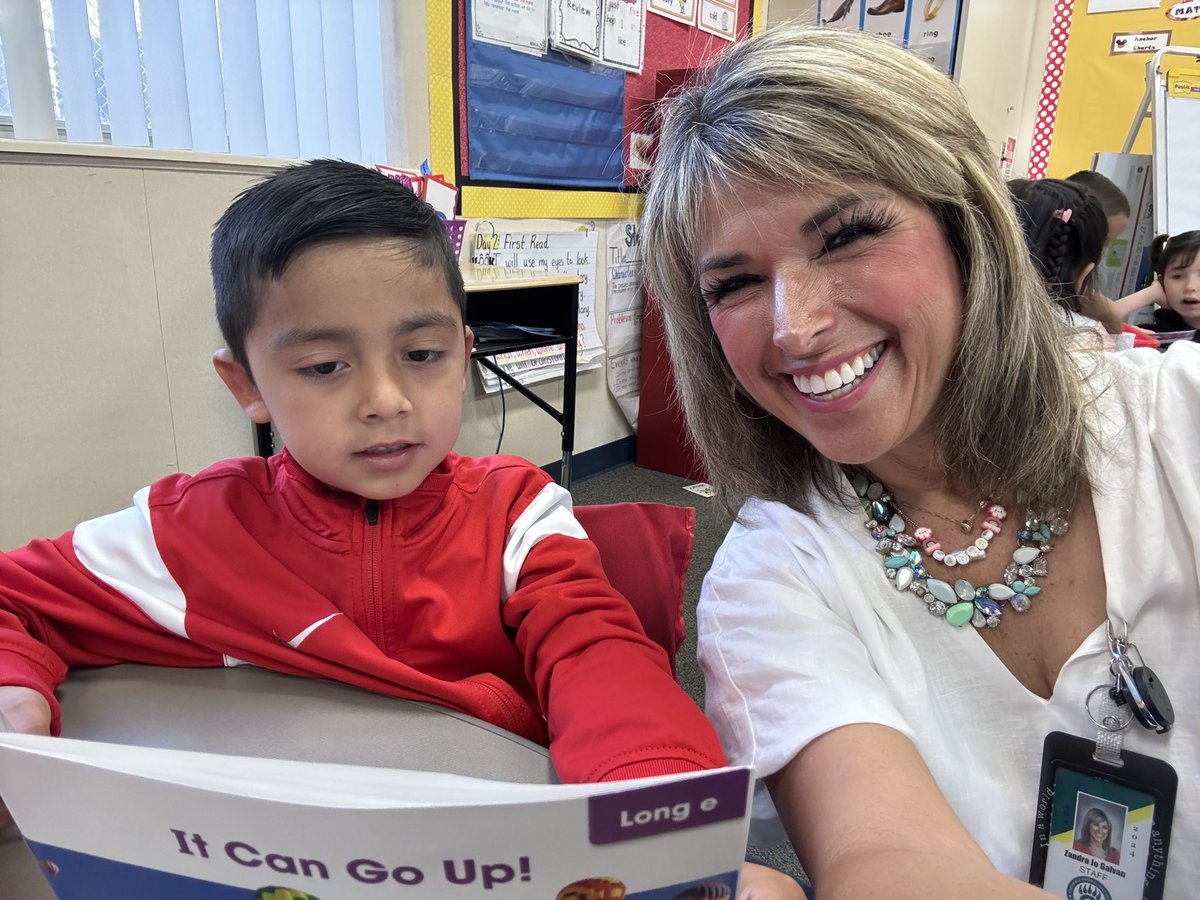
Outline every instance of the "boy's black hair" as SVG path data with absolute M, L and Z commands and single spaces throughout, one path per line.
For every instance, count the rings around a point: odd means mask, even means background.
M 1173 237 L 1163 234 L 1156 237 L 1150 246 L 1150 265 L 1157 278 L 1162 281 L 1167 268 L 1174 264 L 1186 267 L 1191 265 L 1200 251 L 1200 231 L 1195 230 L 1181 233 Z
M 400 183 L 361 165 L 334 159 L 320 159 L 287 168 L 242 192 L 222 215 L 214 228 L 210 261 L 216 301 L 216 314 L 224 340 L 238 362 L 249 370 L 244 338 L 256 320 L 263 284 L 282 275 L 290 261 L 305 248 L 336 241 L 359 238 L 397 239 L 406 243 L 421 265 L 442 270 L 450 294 L 465 314 L 466 299 L 460 267 L 446 227 L 433 208 Z
M 1111 179 L 1097 172 L 1089 170 L 1081 170 L 1069 176 L 1066 180 L 1080 185 L 1093 194 L 1100 205 L 1106 217 L 1120 214 L 1129 217 L 1131 213 L 1131 208 L 1127 196 Z
M 1077 294 L 1075 281 L 1079 273 L 1088 263 L 1099 265 L 1107 235 L 1107 219 L 1098 201 L 1081 186 L 1062 179 L 1015 179 L 1008 183 L 1031 256 L 1038 268 L 1052 300 L 1068 311 L 1078 313 L 1081 307 L 1081 295 L 1088 292 L 1094 272 L 1090 274 Z

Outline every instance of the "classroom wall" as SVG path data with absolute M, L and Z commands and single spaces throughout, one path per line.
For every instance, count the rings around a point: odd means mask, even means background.
M 210 368 L 209 357 L 219 344 L 204 250 L 210 226 L 231 197 L 255 179 L 247 170 L 195 172 L 160 170 L 82 160 L 52 165 L 29 163 L 0 153 L 0 248 L 0 357 L 8 374 L 0 385 L 0 547 L 8 548 L 38 534 L 57 534 L 78 520 L 128 505 L 133 490 L 153 479 L 175 471 L 194 469 L 223 456 L 250 451 L 250 430 Z
M 1031 125 L 1036 115 L 1036 97 L 1031 104 L 1027 87 L 1031 77 L 1040 84 L 1045 45 L 1038 42 L 1038 3 L 1027 0 L 1000 4 L 986 0 L 968 0 L 959 35 L 957 77 L 974 117 L 995 151 L 997 165 L 1008 137 L 1019 138 L 1024 123 Z M 1014 158 L 1014 175 L 1023 175 L 1028 155 L 1028 138 L 1021 162 Z

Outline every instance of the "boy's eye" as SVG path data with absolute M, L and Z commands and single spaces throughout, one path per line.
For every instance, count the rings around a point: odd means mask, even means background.
M 405 357 L 410 361 L 417 363 L 430 363 L 435 362 L 444 356 L 444 352 L 440 350 L 429 349 L 409 350 Z
M 299 370 L 301 374 L 307 377 L 324 377 L 335 374 L 345 368 L 345 363 L 334 361 L 329 361 L 307 366 Z

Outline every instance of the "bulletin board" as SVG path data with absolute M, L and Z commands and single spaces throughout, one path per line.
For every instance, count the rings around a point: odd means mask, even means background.
M 479 44 L 468 37 L 469 0 L 427 0 L 432 167 L 452 177 L 460 190 L 461 215 L 465 217 L 552 218 L 629 218 L 638 215 L 640 170 L 635 167 L 644 154 L 653 104 L 663 91 L 727 46 L 726 39 L 651 12 L 646 13 L 644 62 L 640 74 L 567 60 L 553 50 L 542 59 L 506 48 Z M 604 152 L 579 151 L 576 170 L 587 173 L 574 184 L 566 166 L 555 172 L 555 157 L 570 157 L 570 153 L 539 153 L 532 132 L 521 142 L 519 125 L 513 126 L 512 139 L 492 141 L 489 134 L 473 149 L 467 98 L 483 81 L 471 65 L 483 66 L 500 80 L 509 73 L 529 84 L 538 79 L 547 89 L 521 99 L 548 124 L 555 119 L 555 84 L 572 93 L 596 98 L 597 112 L 579 121 L 610 143 Z M 738 0 L 736 32 L 740 38 L 762 27 L 762 2 Z M 503 153 L 512 150 L 529 158 L 513 160 L 511 175 Z M 489 113 L 509 126 L 512 120 L 499 108 Z M 473 115 L 479 115 L 480 93 L 474 93 Z M 471 172 L 473 159 L 479 171 Z
M 1158 50 L 1168 45 L 1200 47 L 1200 4 L 1162 0 L 1151 8 L 1132 8 L 1131 0 L 1102 4 L 1092 0 L 1075 0 L 1069 21 L 1069 39 L 1061 65 L 1062 72 L 1046 175 L 1060 178 L 1090 166 L 1093 153 L 1122 151 L 1132 118 L 1137 113 L 1146 84 L 1146 66 Z M 1143 154 L 1151 152 L 1150 128 L 1143 128 L 1130 151 Z

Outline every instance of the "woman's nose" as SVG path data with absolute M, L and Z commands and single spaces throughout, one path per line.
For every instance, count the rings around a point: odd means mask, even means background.
M 775 283 L 773 302 L 773 342 L 791 356 L 806 356 L 819 344 L 826 333 L 834 325 L 836 308 L 833 299 L 834 287 L 827 278 L 809 273 L 787 273 L 780 276 Z

